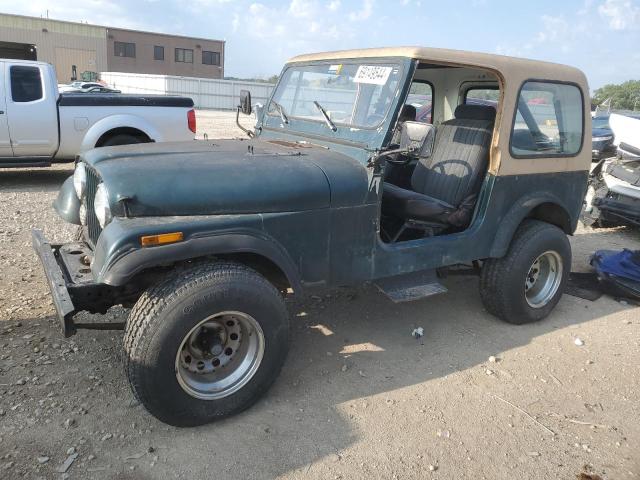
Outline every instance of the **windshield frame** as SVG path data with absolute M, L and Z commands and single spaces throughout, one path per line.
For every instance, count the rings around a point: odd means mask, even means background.
M 375 58 L 331 59 L 308 62 L 299 62 L 286 64 L 282 71 L 278 82 L 264 108 L 262 124 L 268 124 L 267 119 L 272 119 L 279 123 L 280 116 L 276 108 L 272 108 L 277 93 L 283 79 L 289 70 L 310 66 L 326 65 L 327 67 L 338 64 L 375 65 L 383 64 L 392 66 L 398 69 L 398 84 L 394 91 L 390 92 L 391 100 L 381 120 L 374 125 L 353 125 L 331 119 L 337 128 L 336 134 L 341 131 L 376 131 L 389 122 L 394 108 L 397 108 L 397 102 L 406 82 L 410 63 L 404 57 L 373 57 Z M 329 131 L 325 119 L 321 117 L 315 118 L 294 115 L 285 109 L 286 114 L 290 121 L 286 130 L 293 130 L 291 120 L 294 120 L 293 125 L 299 122 L 317 125 L 322 125 L 323 129 Z M 315 99 L 322 104 L 323 98 Z

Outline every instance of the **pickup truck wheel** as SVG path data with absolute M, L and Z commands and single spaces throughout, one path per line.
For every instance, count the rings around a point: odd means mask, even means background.
M 146 143 L 140 138 L 132 135 L 126 134 L 119 134 L 109 138 L 102 143 L 101 147 L 115 146 L 124 145 L 136 144 L 141 143 Z
M 552 311 L 562 296 L 571 267 L 571 248 L 566 235 L 556 226 L 536 220 L 527 220 L 517 230 L 506 255 L 498 259 L 489 259 L 483 263 L 480 284 L 481 297 L 486 310 L 510 324 L 525 324 L 543 319 Z
M 239 413 L 250 406 L 262 396 L 277 377 L 286 357 L 288 349 L 289 321 L 283 298 L 275 287 L 255 271 L 243 265 L 234 263 L 213 263 L 196 266 L 173 276 L 146 291 L 133 308 L 126 326 L 124 342 L 126 372 L 134 394 L 150 413 L 165 423 L 180 427 L 196 426 Z

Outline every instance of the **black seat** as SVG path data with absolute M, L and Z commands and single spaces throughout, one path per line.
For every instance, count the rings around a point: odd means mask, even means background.
M 412 105 L 406 104 L 402 107 L 397 123 L 398 127 L 402 125 L 402 123 L 409 121 L 415 121 L 417 113 L 416 108 Z M 394 144 L 398 144 L 400 140 L 400 128 L 397 128 L 394 133 L 391 143 Z
M 415 121 L 416 119 L 417 111 L 416 107 L 410 104 L 405 104 L 402 108 L 400 115 L 398 119 L 398 123 L 406 121 Z
M 432 153 L 428 158 L 419 158 L 410 180 L 411 189 L 406 189 L 386 182 L 384 186 L 382 205 L 384 214 L 392 215 L 412 224 L 424 222 L 440 225 L 444 228 L 451 227 L 461 228 L 468 226 L 482 181 L 488 166 L 489 151 L 496 111 L 493 107 L 482 105 L 459 105 L 455 111 L 455 118 L 444 123 L 438 127 Z

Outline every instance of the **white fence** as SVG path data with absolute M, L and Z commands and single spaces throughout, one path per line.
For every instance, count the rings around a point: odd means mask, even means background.
M 161 75 L 140 74 L 113 72 L 102 72 L 99 77 L 110 86 L 123 92 L 121 93 L 142 94 L 180 95 L 192 98 L 197 108 L 222 110 L 235 110 L 239 102 L 240 90 L 246 89 L 250 91 L 252 96 L 252 103 L 265 103 L 270 95 L 274 85 L 265 83 L 185 77 Z

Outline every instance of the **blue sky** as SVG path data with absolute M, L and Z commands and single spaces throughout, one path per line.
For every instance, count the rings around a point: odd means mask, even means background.
M 577 66 L 587 74 L 592 88 L 631 79 L 640 79 L 640 0 L 537 0 L 525 2 L 494 0 L 445 1 L 419 0 L 150 0 L 131 1 L 111 0 L 54 1 L 34 0 L 19 3 L 14 0 L 0 0 L 0 12 L 44 16 L 47 10 L 52 18 L 227 40 L 226 75 L 244 77 L 258 76 L 266 77 L 279 72 L 284 61 L 295 54 L 346 48 L 400 45 L 419 45 L 480 51 L 548 60 Z

